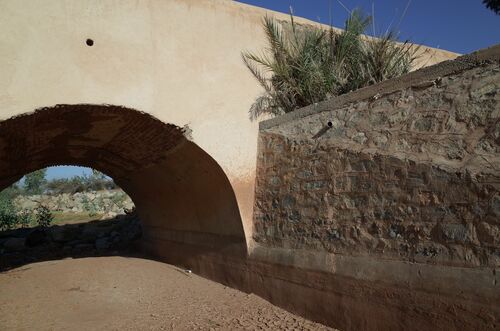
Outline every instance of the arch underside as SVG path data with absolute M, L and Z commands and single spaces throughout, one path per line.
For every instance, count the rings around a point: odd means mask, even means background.
M 59 105 L 38 110 L 0 122 L 0 190 L 19 180 L 25 174 L 44 167 L 58 165 L 75 165 L 91 167 L 107 174 L 132 197 L 144 227 L 144 247 L 158 255 L 165 256 L 172 243 L 195 246 L 210 250 L 237 252 L 242 254 L 246 252 L 245 238 L 241 219 L 233 189 L 222 169 L 211 157 L 194 143 L 186 139 L 181 128 L 164 123 L 145 113 L 119 106 L 78 104 L 74 105 Z

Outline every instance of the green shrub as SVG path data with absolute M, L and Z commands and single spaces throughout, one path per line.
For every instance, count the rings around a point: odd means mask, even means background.
M 71 178 L 65 178 L 53 179 L 47 182 L 47 189 L 50 193 L 55 195 L 65 193 L 73 194 L 75 193 L 82 192 L 117 189 L 117 187 L 113 180 L 107 177 L 103 174 L 99 172 L 94 170 L 91 175 L 87 175 L 75 176 Z
M 17 211 L 13 203 L 13 199 L 19 194 L 18 186 L 14 185 L 0 192 L 0 229 L 1 231 L 12 229 L 16 227 L 18 222 Z
M 85 196 L 83 196 L 82 199 L 82 204 L 84 209 L 88 214 L 91 218 L 92 217 L 97 215 L 97 210 L 96 203 L 91 201 Z
M 126 200 L 127 196 L 125 193 L 121 192 L 116 194 L 112 196 L 111 195 L 111 200 L 113 204 L 114 204 L 118 207 L 122 208 L 125 200 Z
M 17 213 L 17 225 L 23 228 L 25 228 L 31 226 L 34 222 L 33 216 L 31 212 L 29 210 L 25 209 Z
M 15 228 L 17 224 L 17 219 L 16 215 L 5 211 L 6 210 L 0 210 L 0 230 L 3 231 Z
M 41 205 L 40 205 L 35 209 L 36 215 L 36 221 L 38 225 L 43 227 L 47 227 L 52 223 L 54 218 L 50 210 L 50 209 L 45 206 Z
M 41 169 L 28 174 L 24 178 L 24 190 L 26 194 L 32 195 L 41 194 L 44 192 L 47 181 L 45 177 L 47 170 L 45 169 Z

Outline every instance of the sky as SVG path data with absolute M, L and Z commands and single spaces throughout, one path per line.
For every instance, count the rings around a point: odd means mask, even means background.
M 79 175 L 80 176 L 84 174 L 89 175 L 93 172 L 90 168 L 73 166 L 57 166 L 55 167 L 51 167 L 47 168 L 47 172 L 46 177 L 47 179 L 62 178 L 67 178 Z
M 400 39 L 463 54 L 500 43 L 500 16 L 489 10 L 482 4 L 482 0 L 325 0 L 236 0 L 240 2 L 281 12 L 289 13 L 290 5 L 293 9 L 294 15 L 306 18 L 326 24 L 330 24 L 330 5 L 332 9 L 333 26 L 343 27 L 349 11 L 358 8 L 371 15 L 374 8 L 375 25 L 377 33 L 384 32 L 390 26 L 400 32 Z M 368 34 L 373 34 L 370 27 Z M 402 16 L 407 6 L 406 14 Z
M 482 0 L 337 0 L 237 0 L 237 1 L 289 14 L 290 5 L 293 9 L 294 15 L 306 18 L 326 24 L 330 24 L 330 11 L 332 15 L 333 26 L 339 27 L 343 26 L 349 11 L 358 8 L 375 17 L 375 29 L 376 33 L 385 32 L 390 26 L 400 33 L 400 39 L 422 44 L 463 54 L 500 43 L 500 15 L 496 15 L 482 4 Z M 48 179 L 66 177 L 92 173 L 89 168 L 62 166 L 49 168 L 47 174 Z M 369 28 L 368 34 L 373 34 L 373 29 Z

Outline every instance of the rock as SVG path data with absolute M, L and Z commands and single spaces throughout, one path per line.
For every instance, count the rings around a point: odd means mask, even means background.
M 7 250 L 12 251 L 16 251 L 23 250 L 25 247 L 26 239 L 24 238 L 9 238 L 4 242 L 3 247 Z
M 44 230 L 40 228 L 38 228 L 29 233 L 29 234 L 26 238 L 26 244 L 28 247 L 32 247 L 40 245 L 46 242 L 46 234 Z
M 102 220 L 111 219 L 117 216 L 117 213 L 111 211 L 107 213 L 100 219 Z
M 365 133 L 361 132 L 357 133 L 351 138 L 354 140 L 354 141 L 360 144 L 364 144 L 367 140 Z
M 65 246 L 76 246 L 82 244 L 88 244 L 88 242 L 87 241 L 76 239 L 78 240 L 74 240 L 66 243 Z
M 472 241 L 470 232 L 467 226 L 460 224 L 441 224 L 440 226 L 442 235 L 446 241 L 459 242 L 468 242 Z
M 96 249 L 100 250 L 107 249 L 110 247 L 110 243 L 107 238 L 100 238 L 95 241 L 95 245 Z
M 56 242 L 66 242 L 71 241 L 76 239 L 79 233 L 78 228 L 76 227 L 60 226 L 62 227 L 55 227 L 51 228 L 50 233 L 52 240 Z
M 67 253 L 69 253 L 73 248 L 74 247 L 68 246 L 63 246 L 62 248 L 62 252 Z
M 97 228 L 90 225 L 88 225 L 84 227 L 81 237 L 81 239 L 86 240 L 94 241 L 98 236 L 100 233 L 100 232 Z
M 94 247 L 94 245 L 92 244 L 79 244 L 74 247 L 76 249 L 84 250 L 93 249 Z

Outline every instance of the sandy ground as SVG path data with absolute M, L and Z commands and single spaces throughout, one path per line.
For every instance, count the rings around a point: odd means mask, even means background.
M 0 330 L 206 330 L 331 330 L 322 325 L 304 319 L 287 312 L 254 295 L 244 293 L 186 272 L 168 264 L 137 258 L 115 257 L 91 257 L 93 258 L 70 259 L 29 264 L 0 274 Z

